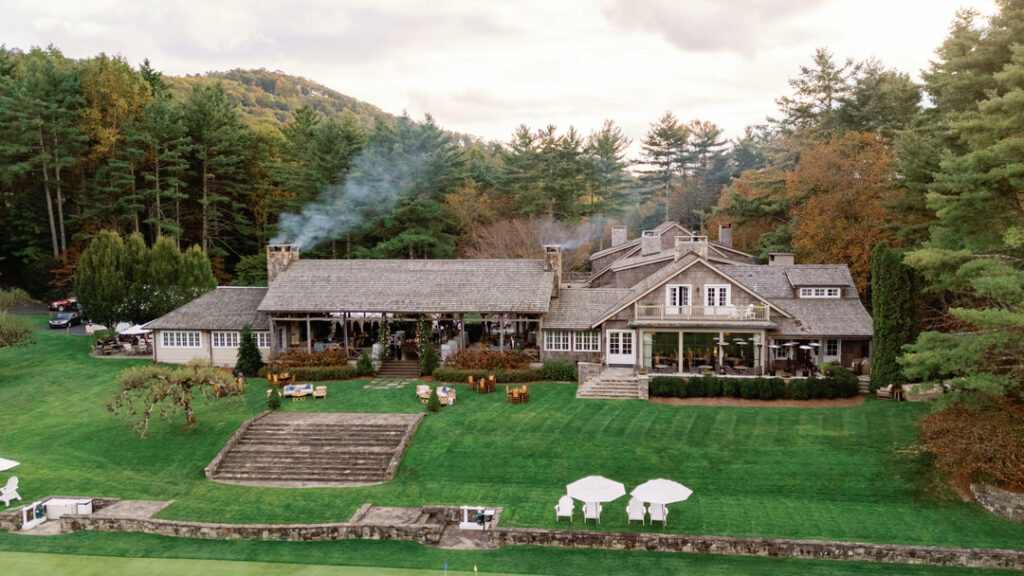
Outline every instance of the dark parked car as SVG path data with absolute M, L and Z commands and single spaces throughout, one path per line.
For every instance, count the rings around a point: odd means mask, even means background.
M 82 313 L 78 310 L 71 310 L 69 311 L 59 312 L 54 315 L 49 322 L 50 328 L 67 328 L 74 325 L 78 325 L 82 323 Z

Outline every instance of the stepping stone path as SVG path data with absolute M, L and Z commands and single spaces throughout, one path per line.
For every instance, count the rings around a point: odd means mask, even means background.
M 414 381 L 413 379 L 393 378 L 375 378 L 362 387 L 365 389 L 398 389 L 403 388 Z
M 271 412 L 244 423 L 206 470 L 207 477 L 215 481 L 232 484 L 283 487 L 355 486 L 379 484 L 390 480 L 423 415 L 419 414 L 368 414 Z

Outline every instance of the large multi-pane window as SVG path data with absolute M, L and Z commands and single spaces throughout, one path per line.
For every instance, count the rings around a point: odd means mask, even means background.
M 813 287 L 800 288 L 800 298 L 838 298 L 841 296 L 841 292 L 839 288 Z
M 575 332 L 573 336 L 574 339 L 573 350 L 580 352 L 600 352 L 600 333 L 595 331 L 586 331 L 584 332 Z
M 566 331 L 554 331 L 550 330 L 545 332 L 545 350 L 550 351 L 571 351 L 570 339 L 570 332 Z
M 690 306 L 691 285 L 668 285 L 667 288 L 666 301 L 666 305 L 674 307 L 679 306 Z
M 212 332 L 212 344 L 214 348 L 237 348 L 239 344 L 239 332 Z
M 270 332 L 261 331 L 259 332 L 255 332 L 253 333 L 256 338 L 258 348 L 270 349 Z
M 197 331 L 163 331 L 161 334 L 161 343 L 163 347 L 168 348 L 174 347 L 187 348 L 197 348 L 201 347 L 201 334 Z

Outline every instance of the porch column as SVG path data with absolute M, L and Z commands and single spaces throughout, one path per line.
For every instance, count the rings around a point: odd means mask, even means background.
M 276 350 L 276 334 L 275 325 L 274 321 L 273 316 L 269 316 L 269 325 L 270 347 L 270 355 L 274 357 Z
M 343 316 L 343 344 L 342 346 L 347 356 L 348 350 L 348 341 L 349 343 L 348 335 L 349 313 L 344 311 Z
M 466 326 L 464 318 L 464 313 L 458 313 L 458 319 L 460 328 L 460 332 L 459 336 L 460 340 L 460 349 L 465 350 L 467 346 Z
M 505 315 L 500 313 L 499 318 L 499 345 L 501 350 L 504 350 L 504 339 Z
M 307 353 L 312 353 L 312 349 L 311 326 L 311 321 L 307 312 L 306 324 L 307 332 L 306 337 L 307 335 Z

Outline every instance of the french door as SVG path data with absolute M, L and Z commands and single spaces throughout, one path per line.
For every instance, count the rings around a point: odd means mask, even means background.
M 635 365 L 635 335 L 633 331 L 629 330 L 608 330 L 607 335 L 606 360 L 608 365 Z

